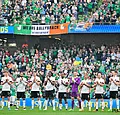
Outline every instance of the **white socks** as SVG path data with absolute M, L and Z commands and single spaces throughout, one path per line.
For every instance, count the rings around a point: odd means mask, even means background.
M 2 107 L 3 109 L 4 105 L 4 101 L 1 101 Z
M 81 101 L 81 109 L 84 110 L 84 101 Z
M 102 110 L 104 110 L 104 105 L 105 107 L 104 102 L 104 101 L 102 101 Z
M 98 100 L 96 103 L 96 110 L 98 110 Z
M 68 107 L 68 104 L 67 103 L 65 105 L 67 111 Z
M 25 108 L 25 100 L 23 100 L 23 108 Z
M 45 100 L 45 110 L 47 110 L 48 100 Z
M 89 111 L 91 111 L 91 102 L 89 100 L 88 105 L 89 107 Z
M 10 101 L 8 101 L 8 108 L 10 108 Z
M 119 111 L 119 99 L 116 99 L 117 108 Z
M 55 109 L 55 100 L 52 100 L 53 108 L 54 111 Z
M 110 99 L 110 110 L 112 110 L 113 101 L 114 100 Z M 118 108 L 119 110 L 119 99 L 116 99 L 117 110 Z
M 112 110 L 112 99 L 110 99 L 110 110 Z
M 1 101 L 2 106 L 2 110 L 4 106 L 4 101 Z M 8 101 L 8 108 L 10 108 L 10 101 Z
M 62 110 L 62 104 L 59 104 L 59 109 Z
M 59 109 L 62 110 L 62 104 L 60 102 L 59 106 Z M 66 102 L 65 107 L 67 111 L 68 108 L 68 104 Z
M 32 100 L 32 109 L 34 109 L 34 100 Z
M 18 100 L 17 99 L 16 107 L 19 108 L 19 105 L 20 101 Z
M 40 111 L 41 109 L 41 100 L 38 100 L 38 104 Z

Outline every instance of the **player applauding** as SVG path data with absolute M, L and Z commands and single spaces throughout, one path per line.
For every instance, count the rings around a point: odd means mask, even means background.
M 66 78 L 64 77 L 66 77 L 64 73 L 65 72 L 62 72 L 59 79 L 58 78 L 58 83 L 59 87 L 58 90 L 59 104 L 59 109 L 62 110 L 62 99 L 64 99 L 65 103 L 66 111 L 68 109 L 67 96 L 67 90 L 69 82 L 70 81 Z
M 104 79 L 103 79 L 101 74 L 99 71 L 98 74 L 95 80 L 93 87 L 95 87 L 95 91 L 96 105 L 96 109 L 93 111 L 98 111 L 98 99 L 101 99 L 102 103 L 102 111 L 104 111 L 104 101 L 103 97 L 104 89 L 103 87 L 105 83 Z
M 72 102 L 72 109 L 68 110 L 71 111 L 75 110 L 74 109 L 74 99 L 77 98 L 79 103 L 79 108 L 81 109 L 80 95 L 78 92 L 78 88 L 80 83 L 80 77 L 78 77 L 78 73 L 79 72 L 75 71 L 73 76 L 72 77 L 71 79 L 70 77 L 70 84 L 72 88 L 71 96 Z
M 112 111 L 112 102 L 113 104 L 112 99 L 116 99 L 117 108 L 117 112 L 119 109 L 119 105 L 118 92 L 118 87 L 120 84 L 120 80 L 118 76 L 117 77 L 117 72 L 113 70 L 112 73 L 112 77 L 110 77 L 110 109 L 107 111 Z
M 90 89 L 91 85 L 90 87 L 91 80 L 89 78 L 87 73 L 85 73 L 84 77 L 84 81 L 83 79 L 80 85 L 81 87 L 81 100 L 82 98 L 81 107 L 81 111 L 84 111 L 84 100 L 87 100 L 88 102 L 89 107 L 89 111 L 91 111 L 91 107 L 90 98 Z
M 45 98 L 46 96 L 45 105 L 45 109 L 43 110 L 47 110 L 48 103 L 48 99 L 52 99 L 53 111 L 55 111 L 55 103 L 54 96 L 55 82 L 55 77 L 53 77 L 53 73 L 50 71 L 46 77 L 45 80 L 44 84 L 45 92 Z
M 10 87 L 12 83 L 12 78 L 9 76 L 8 71 L 4 71 L 3 75 L 5 76 L 3 77 L 2 77 L 1 81 L 2 89 L 2 96 L 1 94 L 2 98 L 2 106 L 1 111 L 3 109 L 4 105 L 4 97 L 8 98 L 8 110 L 10 110 Z
M 23 73 L 21 72 L 20 76 L 16 79 L 17 93 L 17 99 L 16 110 L 20 109 L 19 108 L 20 98 L 24 99 L 23 100 L 23 110 L 26 110 L 25 103 L 25 90 L 27 83 L 26 78 L 23 77 Z
M 41 106 L 40 95 L 40 83 L 41 83 L 40 79 L 36 74 L 36 72 L 34 72 L 32 78 L 30 80 L 30 87 L 32 87 L 31 92 L 32 104 L 32 108 L 30 109 L 34 109 L 34 98 L 38 98 L 38 102 L 39 110 L 41 110 Z

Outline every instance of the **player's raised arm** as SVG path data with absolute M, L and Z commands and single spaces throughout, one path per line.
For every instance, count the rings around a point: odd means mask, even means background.
M 2 77 L 1 81 L 1 85 L 5 85 L 3 84 L 7 83 L 7 80 L 4 81 L 4 77 Z
M 115 85 L 119 86 L 120 84 L 120 80 L 118 79 L 114 80 L 112 80 Z
M 11 77 L 8 79 L 6 79 L 8 84 L 10 85 L 14 82 L 13 81 Z
M 78 76 L 78 72 L 76 70 L 74 73 L 74 83 L 78 85 L 80 84 L 80 78 Z
M 45 87 L 47 84 L 48 79 L 48 75 L 47 75 L 44 81 L 43 86 Z
M 97 78 L 92 86 L 94 89 L 96 87 L 98 83 Z
M 31 78 L 29 83 L 29 87 L 31 87 L 33 84 L 34 83 L 32 78 Z
M 80 86 L 82 88 L 84 84 L 83 81 L 81 81 Z
M 22 80 L 21 81 L 24 86 L 28 85 L 27 84 L 27 82 L 26 78 L 22 78 Z
M 17 87 L 21 82 L 19 80 L 20 75 L 16 80 L 15 82 Z
M 4 71 L 3 75 L 4 75 L 2 78 L 1 82 L 2 81 L 1 85 L 2 83 L 2 108 L 0 109 L 3 109 L 4 105 L 4 97 L 8 98 L 8 110 L 10 110 L 10 87 L 12 83 L 12 78 L 8 75 L 8 71 Z
M 109 81 L 109 85 L 111 85 L 111 82 L 112 80 L 110 76 Z
M 48 82 L 49 80 L 51 84 L 54 85 L 55 85 L 55 80 L 50 80 L 52 79 L 48 78 Z
M 68 86 L 68 81 L 63 80 L 65 81 L 61 80 L 61 82 L 64 86 Z
M 84 85 L 90 88 L 91 87 L 88 83 L 84 83 Z
M 120 79 L 119 77 L 119 81 L 118 85 L 120 86 Z
M 71 77 L 70 80 L 70 85 L 74 84 L 74 82 L 75 82 L 73 77 Z
M 35 82 L 38 86 L 41 84 L 41 83 L 40 79 L 36 79 Z
M 100 86 L 104 86 L 105 85 L 105 81 L 103 80 L 102 82 L 98 82 L 98 83 Z
M 76 81 L 75 79 L 75 84 L 79 85 L 80 83 L 80 79 L 79 77 Z

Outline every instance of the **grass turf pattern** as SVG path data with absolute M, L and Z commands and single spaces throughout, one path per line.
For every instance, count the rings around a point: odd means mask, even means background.
M 23 109 L 21 106 L 17 112 L 15 109 L 15 107 L 11 107 L 11 108 L 10 112 L 7 107 L 3 107 L 5 108 L 2 110 L 0 110 L 0 115 L 67 115 L 65 114 L 73 115 L 120 115 L 120 112 L 115 113 L 117 112 L 108 112 L 108 109 L 105 109 L 105 110 L 103 113 L 100 108 L 99 111 L 95 112 L 92 111 L 95 109 L 92 109 L 91 113 L 90 111 L 89 113 L 87 108 L 85 108 L 84 112 L 79 112 L 79 109 L 77 108 L 74 109 L 74 111 L 67 111 L 70 109 L 66 110 L 63 108 L 60 112 L 60 109 L 59 111 L 57 107 L 56 110 L 57 111 L 53 111 L 51 107 L 49 107 L 47 111 L 37 109 L 39 108 L 37 107 L 35 107 L 34 110 L 30 110 L 30 107 L 27 107 L 26 110 L 23 110 Z

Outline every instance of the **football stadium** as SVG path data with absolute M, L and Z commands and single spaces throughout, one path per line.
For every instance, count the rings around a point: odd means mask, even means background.
M 73 115 L 119 115 L 120 113 L 120 0 L 0 0 L 0 115 L 24 115 L 64 115 L 68 114 Z

